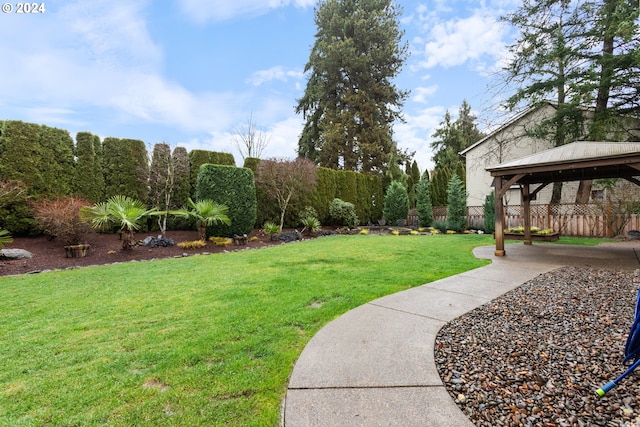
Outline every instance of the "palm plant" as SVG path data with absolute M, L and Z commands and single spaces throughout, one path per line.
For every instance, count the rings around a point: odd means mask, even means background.
M 228 207 L 224 205 L 218 204 L 209 199 L 200 200 L 195 202 L 189 197 L 188 204 L 190 209 L 184 208 L 170 212 L 178 216 L 194 218 L 198 223 L 198 228 L 200 240 L 206 241 L 206 226 L 213 225 L 219 223 L 223 223 L 227 225 L 231 225 L 231 221 L 228 215 Z
M 156 208 L 148 209 L 141 201 L 125 196 L 117 195 L 112 197 L 106 202 L 100 203 L 90 207 L 85 207 L 81 209 L 81 218 L 92 225 L 95 228 L 103 229 L 110 225 L 115 225 L 119 226 L 122 239 L 122 245 L 123 249 L 128 250 L 132 249 L 134 233 L 142 226 L 144 220 L 149 216 L 159 214 Z
M 2 229 L 0 229 L 0 249 L 2 249 L 6 243 L 10 243 L 14 240 L 13 239 L 10 235 L 9 231 Z

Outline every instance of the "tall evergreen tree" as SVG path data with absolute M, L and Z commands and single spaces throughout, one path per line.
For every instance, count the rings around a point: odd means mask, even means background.
M 464 170 L 465 167 L 464 160 L 459 153 L 479 140 L 483 137 L 476 124 L 476 117 L 471 114 L 471 107 L 464 99 L 459 111 L 458 118 L 454 121 L 447 110 L 444 119 L 431 137 L 435 139 L 431 142 L 431 147 L 434 151 L 433 159 L 437 168 L 446 168 L 452 171 Z M 460 177 L 464 183 L 465 178 L 464 173 Z
M 453 175 L 450 180 L 447 191 L 447 229 L 453 230 L 459 232 L 464 230 L 466 225 L 466 201 L 467 195 L 462 180 L 457 175 Z
M 148 173 L 147 152 L 144 142 L 140 140 L 122 139 L 108 137 L 103 140 L 103 161 L 105 181 L 105 197 L 110 198 L 117 195 L 130 197 L 146 203 L 148 196 L 147 184 L 148 178 Z
M 430 192 L 430 185 L 428 172 L 426 170 L 420 179 L 416 187 L 416 206 L 419 224 L 424 227 L 428 227 L 432 225 L 434 219 L 432 202 Z
M 102 201 L 104 193 L 104 177 L 102 176 L 101 159 L 96 153 L 96 138 L 99 144 L 99 137 L 88 132 L 78 132 L 76 136 L 76 177 L 74 185 L 74 191 L 79 195 L 95 203 Z
M 174 208 L 185 206 L 191 193 L 190 173 L 189 156 L 185 147 L 175 147 L 172 154 L 173 162 L 175 171 L 174 196 L 172 199 L 171 207 Z
M 74 142 L 68 131 L 42 125 L 40 128 L 40 136 L 39 140 L 40 152 L 40 166 L 44 187 L 42 193 L 50 196 L 63 195 L 68 195 L 72 193 L 75 176 Z
M 640 40 L 638 28 L 638 2 L 630 0 L 590 0 L 578 2 L 571 2 L 564 0 L 524 0 L 522 6 L 504 19 L 518 29 L 520 35 L 511 47 L 512 59 L 506 70 L 507 82 L 512 83 L 519 88 L 507 101 L 506 105 L 513 109 L 520 105 L 532 106 L 544 99 L 554 96 L 558 104 L 557 114 L 548 121 L 542 123 L 542 130 L 546 130 L 546 136 L 559 145 L 581 136 L 589 140 L 612 139 L 624 139 L 624 131 L 615 135 L 621 124 L 620 115 L 638 115 L 640 111 L 640 92 L 636 89 L 640 83 Z M 575 202 L 584 203 L 589 199 L 591 183 L 582 181 Z M 583 125 L 583 112 L 587 109 L 594 114 L 585 136 Z M 557 185 L 554 189 L 553 200 L 558 201 L 561 187 Z
M 404 221 L 407 219 L 409 207 L 409 199 L 406 188 L 403 184 L 397 181 L 392 181 L 388 189 L 384 199 L 383 216 L 389 226 L 404 225 Z
M 400 7 L 391 0 L 321 0 L 315 11 L 315 21 L 317 31 L 305 72 L 310 72 L 304 95 L 298 101 L 296 111 L 303 114 L 305 124 L 298 146 L 298 154 L 328 168 L 377 173 L 383 173 L 393 149 L 393 122 L 401 118 L 400 109 L 409 93 L 398 89 L 392 82 L 399 73 L 407 57 L 408 45 L 402 42 L 403 33 L 399 28 Z

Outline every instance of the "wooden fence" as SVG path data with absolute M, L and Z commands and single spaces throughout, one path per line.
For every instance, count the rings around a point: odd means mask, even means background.
M 581 205 L 568 204 L 564 205 L 531 205 L 531 225 L 543 229 L 553 229 L 562 235 L 571 236 L 598 237 L 614 237 L 618 235 L 623 235 L 632 230 L 640 230 L 640 215 L 621 211 L 607 204 L 587 204 Z M 523 213 L 525 209 L 520 205 L 505 206 L 505 228 L 512 228 L 524 225 Z M 480 206 L 468 206 L 467 211 L 467 229 L 484 229 L 484 208 Z M 434 221 L 446 221 L 446 207 L 434 207 Z M 414 212 L 410 212 L 407 224 L 417 224 L 417 219 Z

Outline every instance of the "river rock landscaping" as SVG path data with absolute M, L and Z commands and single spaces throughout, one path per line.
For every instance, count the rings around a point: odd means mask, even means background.
M 436 338 L 435 361 L 444 384 L 452 398 L 476 426 L 640 426 L 640 371 L 630 375 L 602 398 L 596 396 L 595 390 L 624 372 L 626 368 L 622 363 L 626 338 L 633 321 L 639 282 L 633 273 L 570 267 L 566 267 L 542 275 L 518 288 L 445 325 Z

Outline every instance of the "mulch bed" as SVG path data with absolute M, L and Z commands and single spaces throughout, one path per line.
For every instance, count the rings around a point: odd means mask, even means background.
M 117 234 L 106 234 L 94 233 L 89 236 L 88 242 L 90 246 L 87 256 L 82 258 L 66 258 L 64 247 L 61 243 L 54 240 L 48 240 L 45 236 L 14 238 L 14 242 L 4 245 L 8 249 L 24 249 L 32 253 L 33 258 L 26 260 L 0 261 L 0 276 L 13 275 L 32 273 L 56 269 L 65 269 L 130 261 L 186 256 L 190 255 L 259 248 L 282 244 L 282 241 L 273 241 L 259 230 L 254 230 L 248 237 L 256 236 L 258 240 L 248 241 L 246 245 L 219 247 L 209 241 L 204 249 L 182 249 L 176 245 L 172 246 L 151 248 L 138 245 L 129 251 L 122 250 L 121 242 Z M 168 231 L 166 237 L 174 240 L 176 244 L 180 242 L 198 240 L 198 231 Z M 141 241 L 147 236 L 158 237 L 157 233 L 138 233 L 135 238 Z

